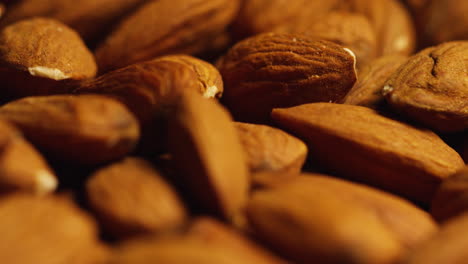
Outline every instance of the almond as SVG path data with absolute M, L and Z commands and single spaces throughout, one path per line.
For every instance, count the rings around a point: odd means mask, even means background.
M 139 136 L 139 127 L 137 121 L 129 111 L 120 103 L 112 99 L 101 96 L 93 95 L 74 96 L 68 95 L 57 95 L 55 96 L 29 97 L 14 101 L 0 107 L 0 116 L 16 125 L 33 144 L 60 159 L 75 163 L 95 164 L 119 158 L 130 152 L 137 143 Z
M 355 70 L 356 58 L 352 51 L 339 45 L 326 41 L 315 41 L 305 36 L 284 34 L 267 33 L 244 40 L 232 47 L 219 63 L 219 69 L 223 77 L 225 89 L 224 101 L 237 120 L 249 122 L 268 122 L 271 110 L 276 107 L 288 107 L 311 102 L 324 101 L 341 101 L 357 79 Z
M 95 223 L 88 215 L 64 198 L 52 197 L 39 198 L 28 195 L 13 195 L 0 199 L 0 217 L 1 221 L 0 230 L 2 237 L 0 244 L 0 257 L 4 263 L 42 263 L 59 264 L 68 263 L 72 264 L 87 263 L 101 263 L 106 256 L 104 247 L 98 240 L 98 231 Z
M 44 18 L 34 18 L 12 24 L 0 30 L 0 79 L 5 85 L 3 94 L 12 97 L 22 97 L 32 95 L 67 92 L 62 87 L 62 80 L 78 80 L 93 77 L 96 73 L 96 64 L 92 55 L 76 32 L 56 20 Z
M 88 40 L 96 40 L 96 38 L 102 38 L 100 35 L 104 33 L 111 25 L 115 21 L 139 5 L 147 0 L 81 0 L 78 6 L 74 0 L 49 0 L 45 2 L 42 0 L 19 0 L 9 8 L 8 12 L 1 22 L 1 26 L 13 23 L 17 21 L 34 17 L 43 16 L 49 17 L 58 20 L 72 28 L 78 32 L 84 38 Z
M 343 176 L 373 185 L 399 194 L 421 203 L 428 204 L 441 181 L 462 168 L 465 164 L 458 153 L 443 142 L 435 133 L 417 128 L 379 115 L 374 110 L 359 106 L 334 104 L 330 103 L 313 103 L 286 109 L 273 109 L 272 118 L 281 126 L 291 131 L 308 144 L 312 161 L 321 164 L 329 170 Z
M 121 22 L 96 51 L 96 55 L 100 70 L 104 72 L 126 66 L 136 62 L 144 61 L 161 55 L 182 53 L 193 54 L 204 52 L 207 47 L 212 48 L 211 43 L 218 35 L 224 31 L 233 18 L 238 8 L 238 0 L 176 0 L 160 0 L 158 1 L 150 1 L 141 7 L 134 13 Z
M 86 190 L 88 201 L 93 210 L 101 221 L 103 228 L 115 237 L 121 237 L 125 238 L 130 236 L 155 233 L 172 229 L 177 227 L 184 223 L 187 217 L 187 213 L 177 194 L 161 175 L 147 162 L 139 158 L 127 158 L 121 161 L 100 169 L 93 173 L 86 183 Z
M 178 172 L 177 180 L 185 191 L 204 209 L 210 213 L 214 213 L 226 219 L 234 221 L 246 203 L 249 186 L 248 168 L 242 147 L 229 113 L 215 101 L 206 99 L 193 91 L 189 90 L 180 97 L 173 114 L 169 119 L 169 149 L 173 156 L 175 167 Z
M 24 139 L 19 131 L 7 122 L 0 120 L 0 192 L 6 192 L 21 191 L 39 195 L 44 195 L 55 191 L 58 185 L 58 180 L 41 154 L 29 143 Z
M 260 125 L 236 122 L 235 125 L 247 157 L 247 161 L 251 172 L 269 171 L 284 172 L 294 174 L 298 174 L 301 170 L 307 155 L 307 146 L 300 140 L 278 129 L 264 125 Z
M 413 56 L 392 75 L 385 85 L 384 89 L 384 93 L 390 106 L 409 117 L 433 129 L 444 132 L 450 132 L 463 131 L 468 128 L 468 107 L 467 103 L 468 97 L 468 41 L 462 41 L 458 42 L 448 42 L 435 47 L 428 48 Z
M 439 221 L 445 221 L 460 215 L 468 210 L 468 167 L 466 167 L 445 180 L 441 185 L 437 191 L 432 201 L 431 212 L 435 219 Z
M 383 94 L 383 90 L 385 83 L 390 77 L 407 59 L 405 56 L 391 55 L 393 56 L 383 56 L 373 61 L 366 66 L 359 72 L 357 81 L 353 87 L 345 97 L 344 102 L 346 104 L 365 106 L 376 110 L 384 108 L 385 98 Z

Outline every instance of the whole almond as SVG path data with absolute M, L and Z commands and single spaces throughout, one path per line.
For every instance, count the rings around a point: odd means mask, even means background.
M 383 56 L 371 62 L 359 72 L 357 81 L 353 87 L 345 97 L 344 102 L 346 104 L 365 106 L 374 109 L 380 109 L 384 108 L 385 100 L 383 93 L 383 89 L 386 82 L 390 77 L 407 59 L 405 56 L 391 55 L 393 56 Z
M 19 128 L 32 143 L 57 158 L 74 163 L 96 164 L 113 160 L 124 156 L 134 148 L 139 138 L 139 128 L 137 120 L 123 105 L 112 99 L 103 96 L 93 95 L 72 96 L 68 95 L 57 95 L 55 96 L 29 97 L 14 101 L 0 107 L 0 117 L 13 123 Z
M 177 180 L 185 191 L 205 210 L 235 222 L 240 211 L 245 206 L 249 185 L 248 169 L 241 143 L 229 114 L 224 108 L 215 101 L 207 99 L 188 89 L 179 99 L 174 112 L 169 118 L 169 149 L 173 156 L 175 167 L 178 172 Z
M 394 192 L 421 203 L 428 204 L 441 181 L 462 168 L 464 163 L 459 154 L 443 142 L 435 133 L 417 128 L 379 115 L 374 110 L 359 106 L 324 103 L 313 103 L 286 109 L 273 109 L 272 118 L 281 126 L 292 132 L 308 144 L 310 151 L 311 160 L 324 166 L 329 170 L 346 177 Z
M 150 59 L 161 55 L 182 53 L 193 54 L 204 52 L 207 47 L 211 48 L 211 41 L 224 31 L 233 18 L 238 8 L 238 0 L 178 0 L 176 4 L 171 0 L 160 0 L 158 1 L 150 1 L 141 7 L 134 13 L 122 21 L 96 51 L 97 60 L 101 71 L 107 71 Z
M 86 183 L 86 191 L 89 204 L 100 220 L 103 228 L 115 237 L 121 237 L 126 238 L 130 236 L 155 233 L 172 229 L 182 225 L 186 219 L 187 215 L 184 207 L 177 194 L 161 175 L 147 162 L 139 158 L 127 158 L 121 161 L 100 169 L 93 173 Z
M 468 99 L 468 41 L 462 41 L 458 42 L 448 42 L 435 47 L 428 48 L 413 56 L 392 75 L 385 85 L 384 89 L 384 93 L 390 106 L 409 117 L 433 129 L 444 132 L 450 132 L 463 131 L 468 128 L 468 106 L 466 102 Z
M 439 188 L 436 193 L 432 201 L 431 208 L 431 214 L 439 221 L 446 221 L 457 216 L 462 214 L 468 211 L 468 167 L 465 168 L 446 179 L 444 181 Z
M 4 263 L 13 263 L 24 264 L 28 263 L 69 264 L 89 263 L 96 264 L 101 263 L 107 255 L 105 248 L 98 240 L 98 231 L 94 220 L 65 198 L 52 197 L 39 198 L 27 195 L 12 195 L 0 199 L 0 216 L 1 220 L 0 231 L 2 235 L 0 242 L 0 257 Z
M 127 13 L 146 0 L 80 0 L 78 6 L 74 0 L 18 0 L 14 5 L 10 6 L 8 12 L 2 20 L 0 26 L 8 25 L 17 21 L 34 17 L 43 16 L 53 18 L 65 24 L 74 29 L 85 39 L 94 41 L 102 37 L 101 35 L 105 33 L 111 26 L 118 19 Z
M 405 261 L 400 262 L 403 264 L 438 264 L 442 263 L 447 264 L 460 264 L 465 262 L 468 257 L 467 251 L 468 238 L 465 234 L 466 230 L 468 227 L 468 215 L 464 214 L 449 221 L 442 226 L 440 231 L 431 238 L 409 254 Z
M 66 80 L 78 80 L 93 77 L 96 73 L 96 64 L 92 55 L 76 32 L 65 25 L 55 20 L 46 18 L 34 18 L 12 24 L 0 30 L 0 79 L 4 85 L 3 96 L 20 97 L 42 94 L 61 93 L 66 92 L 61 81 Z
M 20 191 L 40 195 L 44 195 L 53 192 L 57 188 L 58 184 L 56 177 L 44 158 L 33 146 L 24 139 L 19 131 L 7 122 L 0 120 L 0 193 Z
M 298 174 L 301 170 L 307 155 L 307 146 L 300 140 L 278 129 L 264 125 L 251 124 L 236 122 L 235 125 L 247 157 L 247 161 L 251 172 L 272 171 L 289 173 L 294 174 Z
M 303 18 L 302 20 L 296 19 L 287 23 L 282 26 L 275 29 L 275 32 L 280 32 L 296 34 L 304 34 L 311 38 L 318 40 L 327 40 L 336 43 L 352 50 L 357 59 L 357 67 L 361 68 L 366 65 L 378 55 L 379 49 L 377 43 L 377 36 L 369 20 L 363 15 L 357 13 L 343 12 L 330 12 L 316 20 L 311 20 L 310 17 Z
M 354 239 L 350 237 L 346 239 L 342 236 L 353 236 L 351 232 L 346 232 L 345 228 L 360 229 L 359 225 L 369 225 L 376 229 L 376 234 L 382 235 L 381 243 L 394 246 L 395 240 L 399 245 L 399 255 L 416 247 L 432 235 L 438 229 L 429 214 L 400 198 L 367 186 L 353 183 L 319 174 L 304 174 L 269 189 L 256 192 L 248 207 L 248 215 L 254 229 L 266 242 L 270 242 L 281 253 L 283 249 L 289 251 L 282 253 L 301 263 L 310 263 L 306 261 L 313 256 L 321 263 L 368 263 L 364 260 L 373 254 L 375 250 L 383 250 L 377 245 L 359 244 L 358 233 Z M 290 226 L 280 223 L 283 218 L 293 219 Z M 374 263 L 388 263 L 394 256 L 382 252 L 382 256 L 392 256 L 391 258 Z M 340 250 L 348 252 L 357 251 L 353 262 L 353 254 L 343 255 Z M 307 233 L 300 234 L 294 239 L 294 232 L 302 232 L 298 230 L 307 230 Z M 365 247 L 371 251 L 358 253 L 360 250 L 359 246 Z M 362 222 L 354 222 L 353 217 L 363 217 Z M 280 240 L 287 232 L 291 232 L 284 241 Z M 356 243 L 345 243 L 348 239 Z M 360 242 L 373 238 L 369 236 Z M 367 218 L 367 214 L 376 216 Z M 308 237 L 303 240 L 298 237 Z M 384 234 L 389 231 L 392 235 Z M 329 222 L 323 221 L 328 218 Z
M 357 79 L 355 69 L 356 59 L 352 51 L 334 43 L 326 41 L 315 41 L 305 36 L 284 34 L 268 33 L 250 38 L 235 44 L 221 60 L 218 67 L 223 77 L 225 88 L 224 100 L 227 106 L 237 120 L 249 122 L 268 122 L 271 110 L 276 107 L 287 107 L 311 102 L 324 101 L 341 101 Z

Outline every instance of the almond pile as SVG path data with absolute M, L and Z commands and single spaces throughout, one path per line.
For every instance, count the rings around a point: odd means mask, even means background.
M 468 0 L 38 0 L 0 0 L 0 264 L 427 264 L 468 264 L 468 62 Z

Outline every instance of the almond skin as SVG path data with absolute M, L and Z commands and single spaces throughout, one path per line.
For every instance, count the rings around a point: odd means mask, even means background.
M 301 170 L 307 155 L 307 146 L 300 140 L 292 136 L 281 130 L 269 126 L 236 122 L 235 125 L 241 142 L 246 154 L 249 167 L 252 173 L 267 171 L 283 172 L 293 174 L 298 174 Z
M 96 51 L 96 57 L 99 65 L 100 71 L 104 72 L 115 69 L 163 55 L 183 53 L 188 54 L 196 54 L 204 52 L 206 48 L 211 48 L 211 43 L 218 35 L 224 31 L 233 18 L 238 8 L 239 1 L 235 0 L 178 0 L 176 5 L 173 0 L 161 0 L 157 1 L 150 1 L 141 7 L 135 12 L 121 22 Z
M 65 25 L 55 20 L 46 18 L 34 18 L 12 24 L 0 30 L 0 79 L 4 84 L 2 94 L 8 97 L 15 98 L 33 95 L 60 93 L 67 92 L 63 87 L 64 80 L 77 80 L 94 77 L 97 71 L 97 67 L 93 56 L 76 32 Z
M 410 118 L 435 130 L 443 132 L 461 132 L 468 128 L 468 80 L 468 41 L 461 41 L 459 42 L 448 42 L 435 47 L 428 48 L 413 56 L 392 75 L 385 85 L 384 90 L 384 94 L 390 106 L 396 110 L 404 114 Z
M 55 191 L 58 185 L 58 181 L 54 173 L 40 153 L 29 143 L 24 139 L 19 131 L 10 124 L 0 119 L 0 193 L 7 193 L 20 191 L 38 195 L 44 195 Z
M 390 77 L 407 59 L 405 56 L 391 55 L 393 56 L 383 56 L 371 62 L 359 72 L 357 81 L 345 98 L 343 103 L 347 104 L 365 106 L 374 109 L 383 109 L 385 104 L 385 98 L 383 94 L 383 90 L 385 83 Z
M 96 164 L 113 160 L 124 156 L 134 148 L 139 138 L 139 125 L 134 116 L 119 102 L 103 96 L 91 95 L 74 96 L 68 95 L 58 95 L 56 96 L 30 97 L 11 102 L 0 107 L 0 116 L 16 125 L 32 143 L 57 158 L 79 164 Z
M 42 198 L 26 195 L 11 195 L 0 200 L 0 213 L 1 221 L 0 230 L 2 237 L 0 244 L 0 258 L 6 263 L 42 263 L 59 264 L 68 263 L 72 264 L 87 263 L 95 264 L 102 263 L 107 256 L 105 248 L 98 240 L 98 231 L 94 220 L 66 199 L 53 196 Z
M 137 235 L 156 233 L 169 230 L 177 227 L 183 224 L 187 218 L 187 213 L 183 205 L 176 192 L 156 170 L 147 162 L 139 158 L 127 158 L 122 161 L 107 166 L 96 171 L 88 180 L 86 184 L 86 191 L 89 203 L 93 210 L 101 221 L 103 228 L 115 237 L 126 238 Z
M 461 170 L 448 178 L 443 182 L 437 191 L 432 201 L 431 208 L 431 213 L 437 221 L 443 222 L 462 214 L 468 210 L 468 167 L 466 167 Z
M 147 0 L 81 0 L 78 6 L 74 0 L 18 0 L 15 4 L 10 6 L 8 12 L 2 20 L 0 26 L 4 26 L 22 20 L 40 16 L 49 17 L 60 21 L 77 31 L 84 39 L 94 41 L 108 30 L 115 21 Z
M 273 109 L 272 116 L 274 121 L 303 140 L 309 145 L 311 160 L 324 166 L 329 170 L 345 177 L 357 180 L 404 196 L 414 201 L 426 204 L 430 203 L 436 189 L 442 181 L 463 167 L 464 163 L 459 154 L 443 142 L 435 133 L 417 128 L 379 115 L 374 110 L 359 106 L 334 104 L 330 103 L 313 103 L 286 109 Z
M 243 150 L 230 115 L 224 108 L 215 101 L 207 99 L 188 89 L 179 99 L 175 107 L 174 113 L 169 118 L 169 126 L 168 130 L 169 140 L 169 150 L 173 157 L 175 167 L 178 172 L 177 181 L 201 208 L 229 220 L 234 221 L 246 203 L 249 186 L 248 169 Z
M 271 110 L 276 107 L 288 107 L 311 102 L 326 101 L 340 102 L 356 81 L 356 74 L 355 70 L 356 58 L 350 50 L 328 41 L 315 41 L 305 36 L 284 34 L 268 33 L 250 38 L 240 42 L 230 49 L 226 55 L 218 62 L 218 67 L 223 77 L 225 88 L 224 102 L 237 120 L 246 122 L 259 123 L 268 123 Z

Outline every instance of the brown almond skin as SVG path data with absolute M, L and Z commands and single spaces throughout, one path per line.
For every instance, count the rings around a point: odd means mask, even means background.
M 395 72 L 386 83 L 384 89 L 384 93 L 389 104 L 393 108 L 414 120 L 423 124 L 435 130 L 443 132 L 452 132 L 463 131 L 468 128 L 468 78 L 466 73 L 468 69 L 468 41 L 461 41 L 459 42 L 448 42 L 435 47 L 428 48 L 411 57 L 408 61 Z
M 340 0 L 317 1 L 301 0 L 292 0 L 288 1 L 276 0 L 244 0 L 237 16 L 232 26 L 232 30 L 234 35 L 237 39 L 241 39 L 263 33 L 273 31 L 280 27 L 291 24 L 300 26 L 305 25 L 310 25 L 319 20 L 321 16 L 326 14 L 339 6 Z
M 294 20 L 282 26 L 275 29 L 275 32 L 279 32 L 295 34 L 304 34 L 311 38 L 318 40 L 327 40 L 338 44 L 348 48 L 354 52 L 357 58 L 357 67 L 360 69 L 378 56 L 379 49 L 377 45 L 377 36 L 369 20 L 363 15 L 355 13 L 343 12 L 338 12 L 330 12 L 316 20 L 312 20 L 308 17 L 298 21 Z
M 182 203 L 174 189 L 169 185 L 159 172 L 154 169 L 151 164 L 140 158 L 126 158 L 121 161 L 100 169 L 93 173 L 86 183 L 86 192 L 89 204 L 100 220 L 103 227 L 109 234 L 119 238 L 127 238 L 131 236 L 155 233 L 169 230 L 177 227 L 181 225 L 186 221 L 187 213 Z
M 251 124 L 236 122 L 235 125 L 241 142 L 246 154 L 250 172 L 253 173 L 264 171 L 271 171 L 288 173 L 293 174 L 299 174 L 305 161 L 308 151 L 306 145 L 300 140 L 279 129 L 264 125 Z
M 103 96 L 91 95 L 74 96 L 70 95 L 57 95 L 55 96 L 29 97 L 14 101 L 0 107 L 0 116 L 16 125 L 32 143 L 58 159 L 80 164 L 97 164 L 114 160 L 122 157 L 133 150 L 139 138 L 139 125 L 134 116 L 118 101 Z
M 352 190 L 336 192 L 336 189 L 325 186 L 317 185 L 313 179 L 309 181 L 309 176 L 300 176 L 278 188 L 261 190 L 254 193 L 248 204 L 247 213 L 250 225 L 255 234 L 279 253 L 289 258 L 296 263 L 316 263 L 320 264 L 347 263 L 363 264 L 368 263 L 393 263 L 398 260 L 405 250 L 398 237 L 379 216 L 378 210 L 357 199 L 350 202 L 349 198 L 353 196 Z M 347 188 L 352 189 L 351 183 Z
M 312 162 L 318 163 L 329 170 L 347 178 L 354 179 L 401 195 L 422 204 L 429 204 L 437 188 L 443 179 L 448 177 L 463 167 L 464 163 L 459 154 L 443 142 L 435 133 L 417 128 L 379 115 L 373 110 L 365 107 L 327 103 L 313 103 L 286 109 L 273 109 L 272 117 L 276 123 L 304 140 L 308 145 Z
M 12 24 L 0 30 L 0 79 L 3 84 L 1 94 L 11 98 L 67 92 L 62 83 L 68 80 L 79 80 L 94 77 L 97 71 L 97 67 L 93 56 L 76 32 L 60 22 L 46 18 L 33 18 Z
M 24 192 L 41 196 L 55 191 L 58 185 L 58 181 L 54 173 L 40 153 L 28 142 L 24 139 L 19 131 L 10 124 L 0 119 L 0 193 Z
M 176 5 L 173 0 L 161 0 L 157 1 L 150 1 L 136 11 L 121 22 L 95 52 L 100 71 L 104 72 L 115 69 L 163 55 L 180 53 L 189 54 L 196 54 L 206 52 L 205 48 L 212 48 L 211 42 L 224 31 L 233 18 L 238 8 L 239 2 L 235 0 L 179 0 Z
M 245 205 L 249 186 L 248 168 L 243 149 L 228 111 L 216 102 L 205 98 L 189 90 L 179 98 L 173 114 L 169 118 L 168 132 L 169 138 L 169 151 L 173 157 L 175 167 L 178 172 L 177 180 L 181 186 L 201 208 L 224 218 L 235 222 L 237 216 Z
M 107 256 L 105 248 L 98 240 L 98 231 L 95 223 L 92 218 L 66 199 L 52 196 L 41 198 L 29 195 L 12 195 L 0 199 L 0 213 L 1 221 L 0 230 L 2 237 L 0 244 L 0 256 L 3 263 L 38 263 L 61 264 L 68 263 L 73 264 L 86 263 L 95 264 L 102 263 Z
M 468 215 L 464 214 L 449 221 L 442 226 L 439 232 L 415 250 L 410 253 L 406 260 L 401 262 L 403 264 L 438 264 L 442 263 L 447 264 L 460 264 L 465 263 L 468 256 L 467 250 L 468 238 L 466 235 L 466 231 L 468 227 Z
M 383 56 L 373 61 L 359 71 L 357 82 L 346 96 L 344 100 L 344 104 L 357 105 L 363 106 L 374 109 L 380 109 L 384 108 L 385 98 L 382 91 L 385 85 L 385 83 L 390 77 L 408 58 L 404 56 L 393 55 L 391 56 Z
M 52 18 L 62 22 L 75 30 L 85 39 L 90 41 L 94 41 L 101 38 L 112 25 L 112 24 L 146 0 L 80 0 L 78 6 L 75 0 L 20 0 L 9 7 L 8 12 L 1 21 L 0 26 L 4 26 L 18 21 L 34 17 L 42 16 Z
M 466 167 L 456 173 L 445 180 L 438 189 L 432 201 L 431 208 L 431 213 L 436 220 L 443 222 L 458 216 L 462 214 L 468 210 L 468 167 Z
M 270 120 L 269 116 L 272 109 L 276 107 L 288 107 L 312 102 L 325 101 L 340 102 L 356 81 L 355 63 L 356 59 L 352 53 L 341 46 L 327 41 L 315 41 L 305 36 L 297 35 L 270 33 L 266 33 L 245 40 L 233 46 L 220 61 L 218 67 L 223 77 L 225 88 L 224 101 L 230 111 L 238 121 L 257 123 L 266 123 Z

